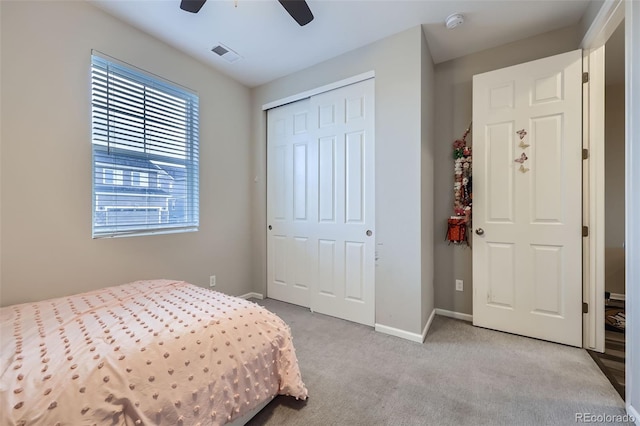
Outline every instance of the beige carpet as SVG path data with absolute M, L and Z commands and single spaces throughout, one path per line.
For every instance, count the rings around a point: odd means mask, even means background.
M 436 316 L 424 345 L 375 332 L 371 328 L 311 312 L 307 309 L 268 299 L 258 302 L 277 314 L 290 325 L 304 380 L 311 396 L 306 403 L 287 397 L 278 397 L 251 421 L 252 425 L 576 425 L 576 413 L 608 416 L 624 416 L 623 401 L 589 355 L 583 350 L 474 327 L 466 322 Z

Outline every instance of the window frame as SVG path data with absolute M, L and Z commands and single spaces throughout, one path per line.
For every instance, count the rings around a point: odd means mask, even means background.
M 99 52 L 91 50 L 91 130 L 92 158 L 92 239 L 189 232 L 196 232 L 199 228 L 199 99 L 197 93 L 180 85 Z M 158 211 L 166 212 L 162 223 L 136 221 L 141 218 L 122 219 L 122 223 L 110 224 L 106 219 L 107 211 L 127 211 L 156 210 L 162 201 L 166 206 Z M 135 109 L 134 118 L 123 117 L 123 109 L 118 106 L 126 95 L 126 114 Z M 159 177 L 161 172 L 172 179 L 180 177 L 180 181 L 169 180 L 170 184 L 162 187 Z M 123 143 L 120 138 L 124 127 L 133 128 Z M 105 172 L 110 168 L 114 182 L 105 183 Z M 144 97 L 133 96 L 136 89 L 144 91 Z M 173 212 L 167 206 L 180 206 L 180 210 Z M 145 192 L 126 194 L 125 190 Z M 134 92 L 127 92 L 129 86 L 134 87 Z M 146 165 L 131 166 L 132 162 Z M 175 114 L 166 116 L 168 110 Z M 136 172 L 139 179 L 134 183 Z M 120 81 L 126 86 L 123 90 Z

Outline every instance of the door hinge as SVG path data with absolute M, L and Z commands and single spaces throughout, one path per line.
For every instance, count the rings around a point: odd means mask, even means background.
M 583 226 L 582 229 L 582 236 L 584 237 L 588 237 L 589 235 L 589 230 L 588 226 Z
M 582 159 L 585 160 L 589 158 L 589 150 L 587 149 L 583 149 L 582 152 Z
M 589 306 L 587 302 L 583 302 L 582 305 L 582 313 L 586 314 L 589 313 Z
M 589 81 L 589 73 L 587 72 L 583 72 L 582 77 L 582 83 L 588 83 Z

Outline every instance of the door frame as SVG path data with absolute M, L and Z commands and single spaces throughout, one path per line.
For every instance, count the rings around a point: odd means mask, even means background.
M 262 109 L 265 114 L 268 109 L 274 108 L 306 98 L 309 98 L 315 95 L 326 92 L 343 87 L 376 77 L 374 70 L 356 75 L 325 85 L 288 96 L 262 105 Z
M 640 188 L 637 184 L 640 180 L 640 124 L 632 121 L 630 117 L 638 117 L 640 113 L 640 29 L 640 1 L 626 2 L 625 19 L 625 41 L 626 129 L 626 135 L 625 158 L 626 162 L 625 180 L 626 217 L 625 221 L 626 241 L 625 247 L 626 259 L 626 294 L 627 316 L 626 339 L 626 395 L 625 402 L 628 413 L 634 416 L 636 425 L 640 425 L 640 316 L 637 309 L 640 298 L 640 263 L 636 261 L 640 256 L 640 224 L 633 220 L 632 213 L 640 211 Z
M 625 282 L 626 316 L 625 397 L 625 406 L 628 414 L 634 417 L 636 425 L 640 425 L 640 349 L 640 315 L 635 315 L 633 307 L 639 306 L 640 298 L 640 264 L 630 260 L 640 258 L 640 225 L 632 220 L 634 212 L 640 211 L 640 187 L 637 183 L 640 179 L 640 124 L 632 122 L 631 118 L 640 114 L 640 53 L 640 3 L 634 1 L 610 0 L 604 2 L 582 41 L 581 47 L 585 49 L 594 49 L 602 46 L 619 24 L 622 16 L 625 20 L 625 128 L 625 251 L 626 278 Z M 585 280 L 585 289 L 590 285 L 599 285 Z M 600 293 L 604 298 L 604 281 L 602 284 Z M 592 260 L 596 253 L 587 253 Z M 590 192 L 589 196 L 599 196 Z
M 605 243 L 605 215 L 604 211 L 605 199 L 604 117 L 605 105 L 605 77 L 604 73 L 605 59 L 604 45 L 625 17 L 624 0 L 612 0 L 604 3 L 585 34 L 580 46 L 583 50 L 583 71 L 589 73 L 589 82 L 583 86 L 583 148 L 588 149 L 588 158 L 583 165 L 583 225 L 588 226 L 589 233 L 583 240 L 583 302 L 588 303 L 588 312 L 583 315 L 583 348 L 604 353 L 605 329 L 604 325 L 605 263 L 604 253 Z

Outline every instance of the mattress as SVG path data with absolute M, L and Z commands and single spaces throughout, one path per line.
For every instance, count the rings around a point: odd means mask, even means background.
M 307 390 L 302 380 L 289 327 L 279 317 L 254 303 L 180 281 L 154 280 L 136 282 L 67 297 L 0 308 L 0 425 L 13 425 L 217 425 L 234 421 L 279 394 L 306 400 Z

